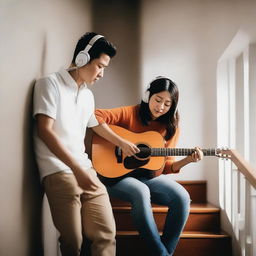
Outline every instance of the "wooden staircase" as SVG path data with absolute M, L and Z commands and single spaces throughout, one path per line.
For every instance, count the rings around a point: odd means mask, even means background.
M 206 181 L 183 181 L 179 183 L 185 187 L 189 193 L 192 200 L 190 214 L 178 245 L 175 252 L 174 256 L 232 256 L 231 241 L 231 237 L 220 230 L 220 209 L 206 202 Z M 111 198 L 112 205 L 117 227 L 117 256 L 146 256 L 151 255 L 146 246 L 140 238 L 133 224 L 130 214 L 130 204 L 113 198 Z M 167 211 L 167 207 L 156 205 L 152 205 L 154 216 L 160 233 L 162 232 Z

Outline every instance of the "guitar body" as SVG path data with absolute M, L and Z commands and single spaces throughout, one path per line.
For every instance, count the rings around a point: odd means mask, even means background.
M 93 165 L 96 171 L 102 176 L 110 178 L 114 178 L 122 176 L 136 169 L 142 168 L 145 169 L 157 171 L 163 168 L 165 163 L 166 157 L 164 156 L 150 157 L 150 155 L 144 155 L 137 157 L 126 157 L 124 160 L 122 155 L 117 158 L 117 147 L 100 136 L 94 133 L 92 141 L 92 159 Z M 145 145 L 149 148 L 164 148 L 164 140 L 162 136 L 157 132 L 152 131 L 148 131 L 143 133 L 137 133 L 131 132 L 124 128 L 118 126 L 110 125 L 109 126 L 112 130 L 120 136 L 137 145 Z

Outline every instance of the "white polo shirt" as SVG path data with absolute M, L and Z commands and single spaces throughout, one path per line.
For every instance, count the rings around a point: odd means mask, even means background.
M 60 71 L 38 80 L 35 85 L 34 92 L 34 107 L 33 114 L 34 118 L 38 114 L 43 114 L 49 116 L 55 120 L 53 127 L 61 141 L 79 163 L 87 169 L 93 166 L 85 151 L 84 139 L 86 132 L 86 127 L 93 127 L 99 124 L 94 114 L 95 106 L 93 93 L 88 89 L 86 84 L 81 85 L 79 89 L 76 83 L 70 75 L 65 69 L 61 69 Z M 60 171 L 72 173 L 72 170 L 52 153 L 45 144 L 38 136 L 36 129 L 35 129 L 34 134 L 35 150 L 37 162 L 39 168 L 41 179 L 46 176 Z

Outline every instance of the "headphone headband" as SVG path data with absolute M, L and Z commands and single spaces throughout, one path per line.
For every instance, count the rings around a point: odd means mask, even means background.
M 102 35 L 94 35 L 96 36 L 92 37 L 88 44 L 86 45 L 85 49 L 79 52 L 76 57 L 75 62 L 76 66 L 79 67 L 85 66 L 90 60 L 90 58 L 89 51 L 94 44 L 97 40 L 103 37 Z
M 97 40 L 103 37 L 102 35 L 95 35 L 89 42 L 83 51 L 85 52 L 89 52 L 90 49 L 94 44 Z

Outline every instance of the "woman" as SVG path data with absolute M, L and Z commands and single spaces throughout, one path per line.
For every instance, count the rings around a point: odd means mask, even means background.
M 133 172 L 118 179 L 101 178 L 102 182 L 106 185 L 109 195 L 131 203 L 131 214 L 134 222 L 141 236 L 154 255 L 161 256 L 172 255 L 179 240 L 180 235 L 188 218 L 190 205 L 190 198 L 186 190 L 178 183 L 174 181 L 170 174 L 179 172 L 182 167 L 192 162 L 196 162 L 202 159 L 203 153 L 200 149 L 196 147 L 194 153 L 176 162 L 174 157 L 168 157 L 163 170 L 163 174 L 159 176 L 155 177 L 152 172 L 148 171 Z M 176 84 L 169 79 L 164 77 L 158 77 L 150 83 L 140 104 L 135 106 L 128 106 L 111 109 L 97 109 L 95 113 L 100 124 L 110 124 L 120 126 L 137 133 L 148 131 L 156 131 L 160 133 L 166 141 L 165 146 L 172 148 L 176 146 L 179 135 L 179 127 L 178 129 L 179 115 L 177 109 L 179 94 Z M 160 238 L 151 208 L 151 203 L 167 206 L 169 207 L 162 236 Z

